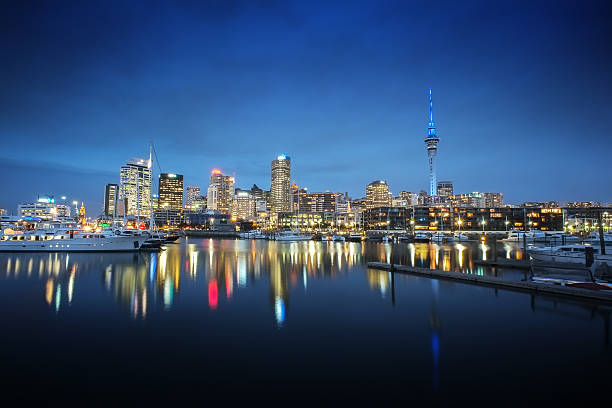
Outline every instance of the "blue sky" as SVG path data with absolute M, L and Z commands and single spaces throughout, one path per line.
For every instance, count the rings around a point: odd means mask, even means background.
M 333 190 L 363 197 L 366 184 L 375 179 L 387 179 L 393 192 L 418 191 L 428 186 L 425 138 L 428 118 L 427 88 L 433 88 L 435 117 L 439 132 L 438 179 L 454 181 L 456 192 L 502 191 L 508 202 L 544 200 L 597 200 L 612 203 L 611 153 L 611 7 L 609 2 L 517 1 L 483 2 L 333 1 L 53 2 L 43 1 L 6 4 L 0 17 L 0 138 L 0 170 L 5 175 L 0 206 L 14 212 L 17 203 L 34 199 L 37 194 L 54 194 L 85 201 L 93 214 L 100 209 L 105 183 L 118 182 L 119 168 L 128 158 L 147 155 L 149 140 L 155 143 L 162 171 L 184 174 L 185 184 L 207 187 L 210 170 L 215 167 L 236 176 L 238 187 L 270 187 L 270 163 L 280 152 L 291 155 L 293 180 L 312 191 Z

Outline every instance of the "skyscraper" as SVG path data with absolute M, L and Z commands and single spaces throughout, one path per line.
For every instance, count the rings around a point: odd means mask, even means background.
M 183 175 L 171 173 L 162 173 L 159 175 L 158 190 L 158 209 L 163 210 L 163 209 L 172 210 L 181 210 L 183 205 Z
M 208 191 L 207 206 L 208 209 L 217 210 L 227 212 L 231 210 L 232 201 L 234 197 L 234 183 L 235 181 L 233 177 L 225 175 L 218 169 L 212 169 Z
M 271 166 L 271 183 L 270 202 L 271 210 L 274 212 L 283 212 L 290 211 L 290 178 L 291 160 L 289 156 L 282 154 L 277 157 L 277 159 L 272 161 Z
M 121 167 L 120 174 L 119 199 L 127 199 L 126 215 L 131 215 L 147 217 L 150 215 L 151 205 L 151 177 L 150 161 L 138 158 L 134 158 Z
M 104 205 L 104 215 L 108 216 L 113 217 L 117 215 L 117 200 L 119 188 L 118 184 L 108 184 L 105 186 Z
M 439 140 L 437 134 L 437 130 L 433 118 L 433 112 L 432 91 L 430 87 L 429 92 L 429 106 L 430 118 L 428 126 L 428 134 L 424 140 L 426 145 L 429 165 L 429 193 L 432 197 L 438 195 L 437 190 L 436 163 L 437 147 Z
M 186 204 L 190 206 L 197 200 L 198 200 L 201 194 L 200 189 L 200 187 L 196 186 L 187 186 L 186 190 Z
M 366 186 L 366 205 L 367 209 L 381 207 L 386 207 L 391 206 L 391 201 L 388 184 L 383 180 L 377 180 L 372 182 Z

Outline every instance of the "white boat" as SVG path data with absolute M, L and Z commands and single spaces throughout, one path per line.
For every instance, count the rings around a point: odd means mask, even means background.
M 146 236 L 140 235 L 129 236 L 125 235 L 118 235 L 111 232 L 89 232 L 72 229 L 57 229 L 53 230 L 35 230 L 22 234 L 0 235 L 0 252 L 104 252 L 127 251 L 138 251 L 147 238 Z
M 276 234 L 275 234 L 273 239 L 279 241 L 306 241 L 311 240 L 312 236 L 310 235 L 304 235 L 290 231 L 282 231 Z
M 414 241 L 417 242 L 429 242 L 431 239 L 430 235 L 426 233 L 420 232 L 419 233 L 415 233 L 414 237 Z
M 458 232 L 457 231 L 454 235 L 455 240 L 460 241 L 468 241 L 469 239 L 469 237 L 465 234 Z
M 345 242 L 346 240 L 347 239 L 343 236 L 339 235 L 335 235 L 331 237 L 331 241 L 341 242 Z
M 442 232 L 436 232 L 432 234 L 431 239 L 434 242 L 453 242 L 455 239 L 453 235 L 447 235 Z
M 587 257 L 586 252 L 592 249 L 593 253 L 593 266 L 596 268 L 604 264 L 612 266 L 612 254 L 601 255 L 600 248 L 595 246 L 578 244 L 565 245 L 549 247 L 531 247 L 527 248 L 527 252 L 533 261 L 545 264 L 573 264 L 587 266 L 586 261 Z

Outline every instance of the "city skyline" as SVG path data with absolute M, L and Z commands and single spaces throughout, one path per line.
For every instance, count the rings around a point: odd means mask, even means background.
M 427 158 L 422 145 L 427 126 L 427 90 L 432 87 L 436 94 L 436 122 L 441 140 L 437 157 L 437 179 L 453 181 L 456 192 L 501 191 L 509 203 L 528 201 L 612 201 L 612 183 L 606 167 L 610 149 L 610 93 L 608 39 L 610 9 L 601 3 L 539 2 L 518 7 L 497 4 L 479 8 L 477 2 L 460 6 L 448 3 L 436 8 L 394 2 L 314 5 L 289 2 L 263 5 L 245 3 L 190 5 L 157 4 L 146 7 L 136 2 L 124 6 L 109 4 L 22 8 L 18 4 L 6 10 L 9 22 L 1 39 L 8 63 L 1 67 L 5 92 L 0 98 L 0 131 L 4 145 L 0 168 L 7 179 L 0 207 L 13 211 L 18 203 L 33 200 L 36 194 L 65 195 L 96 211 L 102 208 L 104 185 L 119 182 L 116 169 L 131 157 L 145 156 L 149 140 L 156 144 L 163 172 L 184 174 L 185 184 L 206 187 L 209 170 L 216 167 L 236 176 L 236 186 L 243 188 L 256 184 L 268 190 L 269 160 L 284 152 L 292 157 L 292 181 L 313 191 L 348 191 L 353 198 L 365 195 L 365 186 L 374 180 L 386 179 L 392 192 L 428 190 Z M 93 55 L 89 46 L 99 44 Z

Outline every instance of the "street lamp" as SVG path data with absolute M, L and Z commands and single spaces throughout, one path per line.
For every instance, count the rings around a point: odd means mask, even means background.
M 482 220 L 483 221 L 481 221 L 483 233 L 484 233 L 485 226 L 486 222 L 484 219 L 484 216 Z
M 507 216 L 505 222 L 506 231 L 508 231 L 508 228 L 509 222 L 507 218 Z

